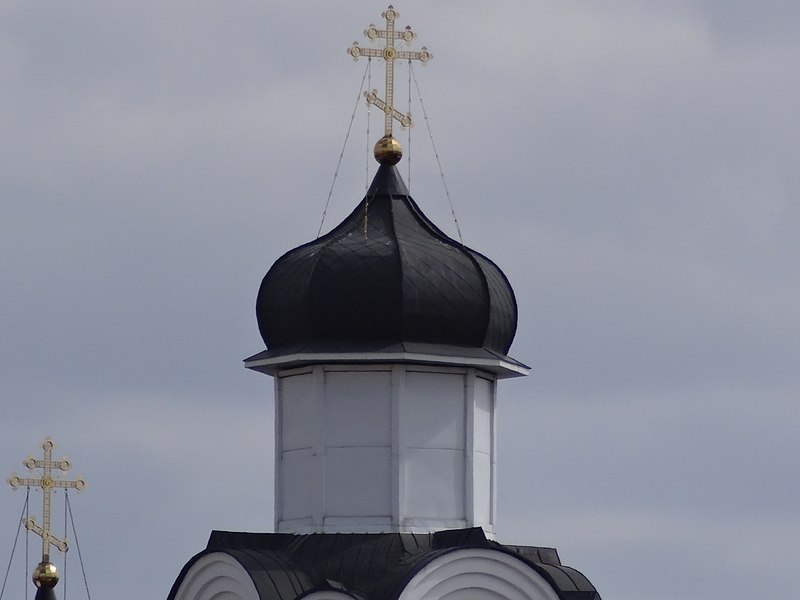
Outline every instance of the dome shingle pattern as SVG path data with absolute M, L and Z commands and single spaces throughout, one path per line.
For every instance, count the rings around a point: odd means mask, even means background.
M 257 316 L 260 332 L 269 350 L 277 351 L 299 345 L 309 346 L 346 342 L 351 346 L 413 342 L 479 348 L 507 354 L 516 330 L 517 308 L 512 288 L 502 271 L 489 259 L 448 237 L 425 216 L 411 197 L 394 166 L 381 165 L 365 198 L 345 220 L 328 234 L 288 252 L 275 263 L 264 278 L 257 298 Z

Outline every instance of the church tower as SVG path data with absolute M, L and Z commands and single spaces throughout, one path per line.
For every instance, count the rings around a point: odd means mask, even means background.
M 495 408 L 497 379 L 526 374 L 528 368 L 506 355 L 516 330 L 517 308 L 512 288 L 500 269 L 486 257 L 447 237 L 427 219 L 410 195 L 391 159 L 379 154 L 380 167 L 364 199 L 346 219 L 329 234 L 284 254 L 271 268 L 262 282 L 257 301 L 258 324 L 268 350 L 246 360 L 246 366 L 275 377 L 276 419 L 276 531 L 295 533 L 362 532 L 422 532 L 477 526 L 492 536 L 495 522 Z
M 265 275 L 257 300 L 258 325 L 267 350 L 246 360 L 247 367 L 275 377 L 276 425 L 275 529 L 287 533 L 369 532 L 430 532 L 448 528 L 481 527 L 490 537 L 495 531 L 495 411 L 497 379 L 527 374 L 528 368 L 507 356 L 517 326 L 517 306 L 511 286 L 502 271 L 486 257 L 447 236 L 430 221 L 412 199 L 396 167 L 403 150 L 391 131 L 394 121 L 410 127 L 412 115 L 399 113 L 393 106 L 394 64 L 396 59 L 427 61 L 433 57 L 424 46 L 420 51 L 397 50 L 395 41 L 410 43 L 416 36 L 410 27 L 396 30 L 397 13 L 391 6 L 384 12 L 385 30 L 371 25 L 364 33 L 372 41 L 383 40 L 384 48 L 362 48 L 356 41 L 347 52 L 356 60 L 362 56 L 382 58 L 386 67 L 384 99 L 373 90 L 364 96 L 384 112 L 384 134 L 374 148 L 380 167 L 363 200 L 345 220 L 326 235 L 284 254 Z
M 392 133 L 393 120 L 409 126 L 412 117 L 393 108 L 393 60 L 430 60 L 430 52 L 397 50 L 395 40 L 410 42 L 416 37 L 410 28 L 395 30 L 396 12 L 391 5 L 384 13 L 385 30 L 371 25 L 364 33 L 371 40 L 384 40 L 384 48 L 362 48 L 355 42 L 348 52 L 353 57 L 381 57 L 386 63 L 386 87 L 383 99 L 373 90 L 365 98 L 385 112 L 385 132 L 374 148 L 379 167 L 370 187 L 354 211 L 329 233 L 287 252 L 266 272 L 257 295 L 256 316 L 266 350 L 245 360 L 245 367 L 273 377 L 275 393 L 275 534 L 212 532 L 208 547 L 185 564 L 169 595 L 169 600 L 297 600 L 420 600 L 492 598 L 498 600 L 600 600 L 592 584 L 578 571 L 562 565 L 554 548 L 502 545 L 494 541 L 496 514 L 496 408 L 498 380 L 528 374 L 529 367 L 507 356 L 517 327 L 517 305 L 511 285 L 499 267 L 482 254 L 448 237 L 426 217 L 409 193 L 396 167 L 403 151 Z

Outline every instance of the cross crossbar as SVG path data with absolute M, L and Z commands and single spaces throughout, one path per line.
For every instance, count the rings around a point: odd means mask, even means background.
M 400 40 L 408 44 L 415 39 L 416 35 L 408 25 L 402 32 L 395 29 L 395 22 L 399 14 L 391 4 L 381 15 L 386 21 L 386 29 L 380 29 L 371 24 L 363 33 L 371 41 L 382 39 L 386 40 L 384 48 L 363 48 L 356 42 L 346 51 L 355 61 L 361 57 L 378 58 L 383 58 L 386 64 L 385 83 L 385 91 L 383 99 L 379 98 L 377 90 L 368 91 L 364 94 L 368 103 L 376 106 L 384 112 L 385 118 L 385 136 L 392 137 L 392 125 L 394 120 L 398 121 L 402 127 L 411 127 L 413 123 L 410 113 L 404 114 L 397 110 L 393 105 L 394 87 L 394 60 L 416 60 L 425 63 L 432 59 L 433 55 L 424 47 L 419 51 L 398 50 L 395 46 L 395 40 Z
M 49 561 L 49 549 L 51 545 L 55 547 L 62 552 L 66 552 L 69 546 L 67 540 L 59 538 L 51 532 L 51 493 L 55 488 L 83 490 L 86 486 L 85 480 L 79 477 L 73 480 L 62 480 L 53 476 L 53 470 L 59 470 L 65 472 L 69 471 L 72 465 L 66 458 L 54 461 L 52 457 L 53 441 L 49 437 L 41 444 L 45 455 L 42 460 L 29 457 L 22 464 L 30 470 L 42 469 L 43 471 L 40 477 L 20 477 L 15 473 L 7 480 L 12 488 L 24 487 L 36 487 L 41 488 L 43 495 L 42 525 L 38 524 L 34 518 L 22 519 L 27 530 L 32 531 L 42 538 L 42 557 L 43 563 Z

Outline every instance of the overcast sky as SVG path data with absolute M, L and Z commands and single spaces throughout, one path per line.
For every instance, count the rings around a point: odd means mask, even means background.
M 557 546 L 563 562 L 584 572 L 607 600 L 747 600 L 791 596 L 800 555 L 800 94 L 800 3 L 795 1 L 398 1 L 399 26 L 412 25 L 435 59 L 415 71 L 465 243 L 491 257 L 506 272 L 517 294 L 521 320 L 511 355 L 533 367 L 532 376 L 499 384 L 499 539 L 505 543 Z M 253 310 L 260 280 L 280 254 L 315 237 L 365 67 L 344 52 L 387 7 L 383 2 L 6 0 L 0 6 L 0 473 L 27 472 L 20 463 L 50 435 L 91 487 L 70 497 L 91 593 L 97 598 L 164 598 L 185 561 L 204 547 L 211 529 L 268 531 L 272 525 L 272 379 L 243 369 L 242 359 L 263 349 Z M 451 236 L 455 229 L 419 106 L 415 100 L 410 191 L 424 211 Z M 367 110 L 361 101 L 323 229 L 336 225 L 363 197 L 367 164 Z M 26 492 L 0 488 L 0 567 L 6 568 Z M 24 544 L 19 541 L 6 594 L 18 597 L 24 584 Z M 68 553 L 67 597 L 84 597 L 76 551 Z M 407 69 L 400 66 L 397 104 L 407 104 Z M 56 499 L 57 531 L 63 532 L 63 496 Z M 372 110 L 370 148 L 383 122 Z M 382 89 L 381 63 L 375 61 L 371 85 Z M 32 493 L 32 515 L 41 512 L 41 495 Z M 31 538 L 31 566 L 41 545 Z

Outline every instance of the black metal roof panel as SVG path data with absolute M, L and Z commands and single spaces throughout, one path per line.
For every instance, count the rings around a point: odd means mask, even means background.
M 168 600 L 173 600 L 186 573 L 198 558 L 213 552 L 224 552 L 236 559 L 250 575 L 262 600 L 295 600 L 313 591 L 335 588 L 365 600 L 391 600 L 397 597 L 411 578 L 433 560 L 442 555 L 463 548 L 483 548 L 501 551 L 516 556 L 545 578 L 562 600 L 600 600 L 600 596 L 590 582 L 577 570 L 561 565 L 556 549 L 525 546 L 505 546 L 487 539 L 480 527 L 423 534 L 399 533 L 367 534 L 312 534 L 306 535 L 241 533 L 213 531 L 206 549 L 194 557 L 186 564 L 172 587 Z
M 57 600 L 56 595 L 52 587 L 38 587 L 36 591 L 34 600 Z
M 412 198 L 394 166 L 381 165 L 366 196 L 350 216 L 328 234 L 289 252 L 276 261 L 263 280 L 258 296 L 256 309 L 260 332 L 268 348 L 273 352 L 299 344 L 324 345 L 339 342 L 375 344 L 379 343 L 416 342 L 488 349 L 506 355 L 516 332 L 517 307 L 512 288 L 502 271 L 488 258 L 448 237 L 424 215 Z

